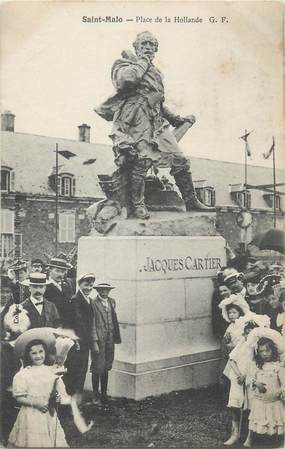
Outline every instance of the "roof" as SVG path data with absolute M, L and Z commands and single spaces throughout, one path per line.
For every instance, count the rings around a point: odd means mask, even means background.
M 100 187 L 97 174 L 110 174 L 116 169 L 113 159 L 113 154 L 111 146 L 78 141 L 66 139 L 12 132 L 1 131 L 1 164 L 9 167 L 15 170 L 15 190 L 18 192 L 23 192 L 31 194 L 50 195 L 55 194 L 48 183 L 48 178 L 54 170 L 55 166 L 55 148 L 57 142 L 59 151 L 64 150 L 68 150 L 78 155 L 68 160 L 59 155 L 59 173 L 69 173 L 74 175 L 76 179 L 76 197 L 103 197 L 105 196 Z M 83 161 L 96 158 L 95 164 L 87 165 L 83 165 Z
M 207 183 L 206 184 L 214 187 L 216 194 L 216 205 L 227 206 L 233 205 L 230 193 L 229 185 L 243 183 L 244 181 L 244 164 L 213 160 L 196 158 L 192 157 L 191 160 L 191 168 L 193 180 L 207 179 Z M 247 167 L 247 183 L 250 185 L 272 184 L 273 180 L 272 168 L 249 165 Z M 251 202 L 253 208 L 262 209 L 270 209 L 262 197 L 266 191 L 251 189 Z M 276 182 L 285 182 L 285 169 L 276 169 Z M 279 191 L 285 192 L 284 186 L 275 188 Z
M 54 191 L 49 187 L 48 178 L 55 168 L 55 147 L 57 142 L 60 150 L 68 150 L 78 155 L 68 160 L 59 155 L 59 174 L 70 173 L 76 177 L 76 197 L 105 197 L 99 184 L 98 174 L 106 174 L 111 175 L 116 168 L 113 159 L 113 154 L 111 145 L 83 142 L 67 139 L 13 132 L 1 131 L 2 156 L 2 165 L 15 169 L 15 191 L 43 195 L 53 195 Z M 214 186 L 216 194 L 216 205 L 221 206 L 229 206 L 233 204 L 230 194 L 229 184 L 244 183 L 244 164 L 192 157 L 191 162 L 192 175 L 194 180 L 206 180 L 206 185 Z M 255 185 L 272 183 L 272 169 L 259 166 L 248 165 L 248 184 Z M 252 208 L 269 209 L 263 198 L 264 191 L 252 190 Z M 276 182 L 282 182 L 285 178 L 285 170 L 276 169 Z M 83 165 L 83 161 L 96 158 L 96 162 L 91 165 Z M 168 175 L 169 170 L 162 169 L 159 173 Z M 280 190 L 285 191 L 284 187 L 276 187 Z

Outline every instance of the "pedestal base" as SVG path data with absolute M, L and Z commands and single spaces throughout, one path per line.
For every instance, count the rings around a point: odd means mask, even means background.
M 211 300 L 213 289 L 212 278 L 225 262 L 225 240 L 219 236 L 156 236 L 114 236 L 112 237 L 84 237 L 79 240 L 78 267 L 78 276 L 93 271 L 98 282 L 105 280 L 116 286 L 111 295 L 117 301 L 117 312 L 121 328 L 122 344 L 116 347 L 116 359 L 110 377 L 109 394 L 136 399 L 181 389 L 194 388 L 215 383 L 217 379 L 217 368 L 219 361 L 219 346 L 212 333 L 211 322 Z M 91 382 L 89 378 L 86 385 L 91 387 Z

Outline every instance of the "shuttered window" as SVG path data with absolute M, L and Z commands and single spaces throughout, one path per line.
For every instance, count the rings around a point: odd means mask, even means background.
M 75 214 L 71 213 L 60 213 L 59 216 L 59 242 L 74 242 L 75 240 Z
M 14 256 L 14 211 L 7 209 L 1 209 L 1 250 L 0 248 L 1 257 L 5 258 Z
M 58 192 L 60 196 L 68 197 L 75 196 L 76 190 L 76 181 L 73 175 L 60 175 L 58 179 Z
M 9 209 L 1 209 L 1 233 L 10 234 L 14 234 L 14 211 Z
M 6 167 L 8 168 L 3 167 L 1 170 L 1 191 L 6 192 L 14 191 L 15 189 L 15 173 L 13 169 Z

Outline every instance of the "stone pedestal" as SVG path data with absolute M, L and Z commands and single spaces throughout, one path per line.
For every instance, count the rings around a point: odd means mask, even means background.
M 181 227 L 194 235 L 179 236 L 175 235 L 130 235 L 101 237 L 97 236 L 84 237 L 79 240 L 78 265 L 78 275 L 93 271 L 99 281 L 104 279 L 117 287 L 111 292 L 117 303 L 117 311 L 121 328 L 122 344 L 116 346 L 116 354 L 114 366 L 110 376 L 109 393 L 113 396 L 121 396 L 137 399 L 181 389 L 194 388 L 211 384 L 217 381 L 219 354 L 218 343 L 213 336 L 211 328 L 211 298 L 213 289 L 212 278 L 218 269 L 225 264 L 225 243 L 223 237 L 215 235 L 213 214 L 200 214 L 195 221 L 195 214 L 180 214 L 181 222 L 170 225 L 174 218 L 171 213 L 165 219 L 161 216 L 144 223 L 143 230 L 156 227 L 160 221 L 160 234 Z M 141 223 L 127 220 L 126 227 L 133 227 L 137 233 Z M 91 382 L 88 376 L 86 387 L 91 389 Z M 188 215 L 187 227 L 183 222 Z

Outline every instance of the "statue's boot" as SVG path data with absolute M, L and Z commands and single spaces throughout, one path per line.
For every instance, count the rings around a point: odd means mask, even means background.
M 210 211 L 215 211 L 215 207 L 210 207 L 205 205 L 198 199 L 193 183 L 191 173 L 187 170 L 183 169 L 173 175 L 177 186 L 179 189 L 183 199 L 185 203 L 186 209 L 187 211 L 198 210 L 212 212 Z
M 137 176 L 136 174 L 132 173 L 131 180 L 131 198 L 133 209 L 133 215 L 137 218 L 142 219 L 146 219 L 150 218 L 150 215 L 146 207 L 144 202 L 145 182 L 145 178 L 142 176 Z

